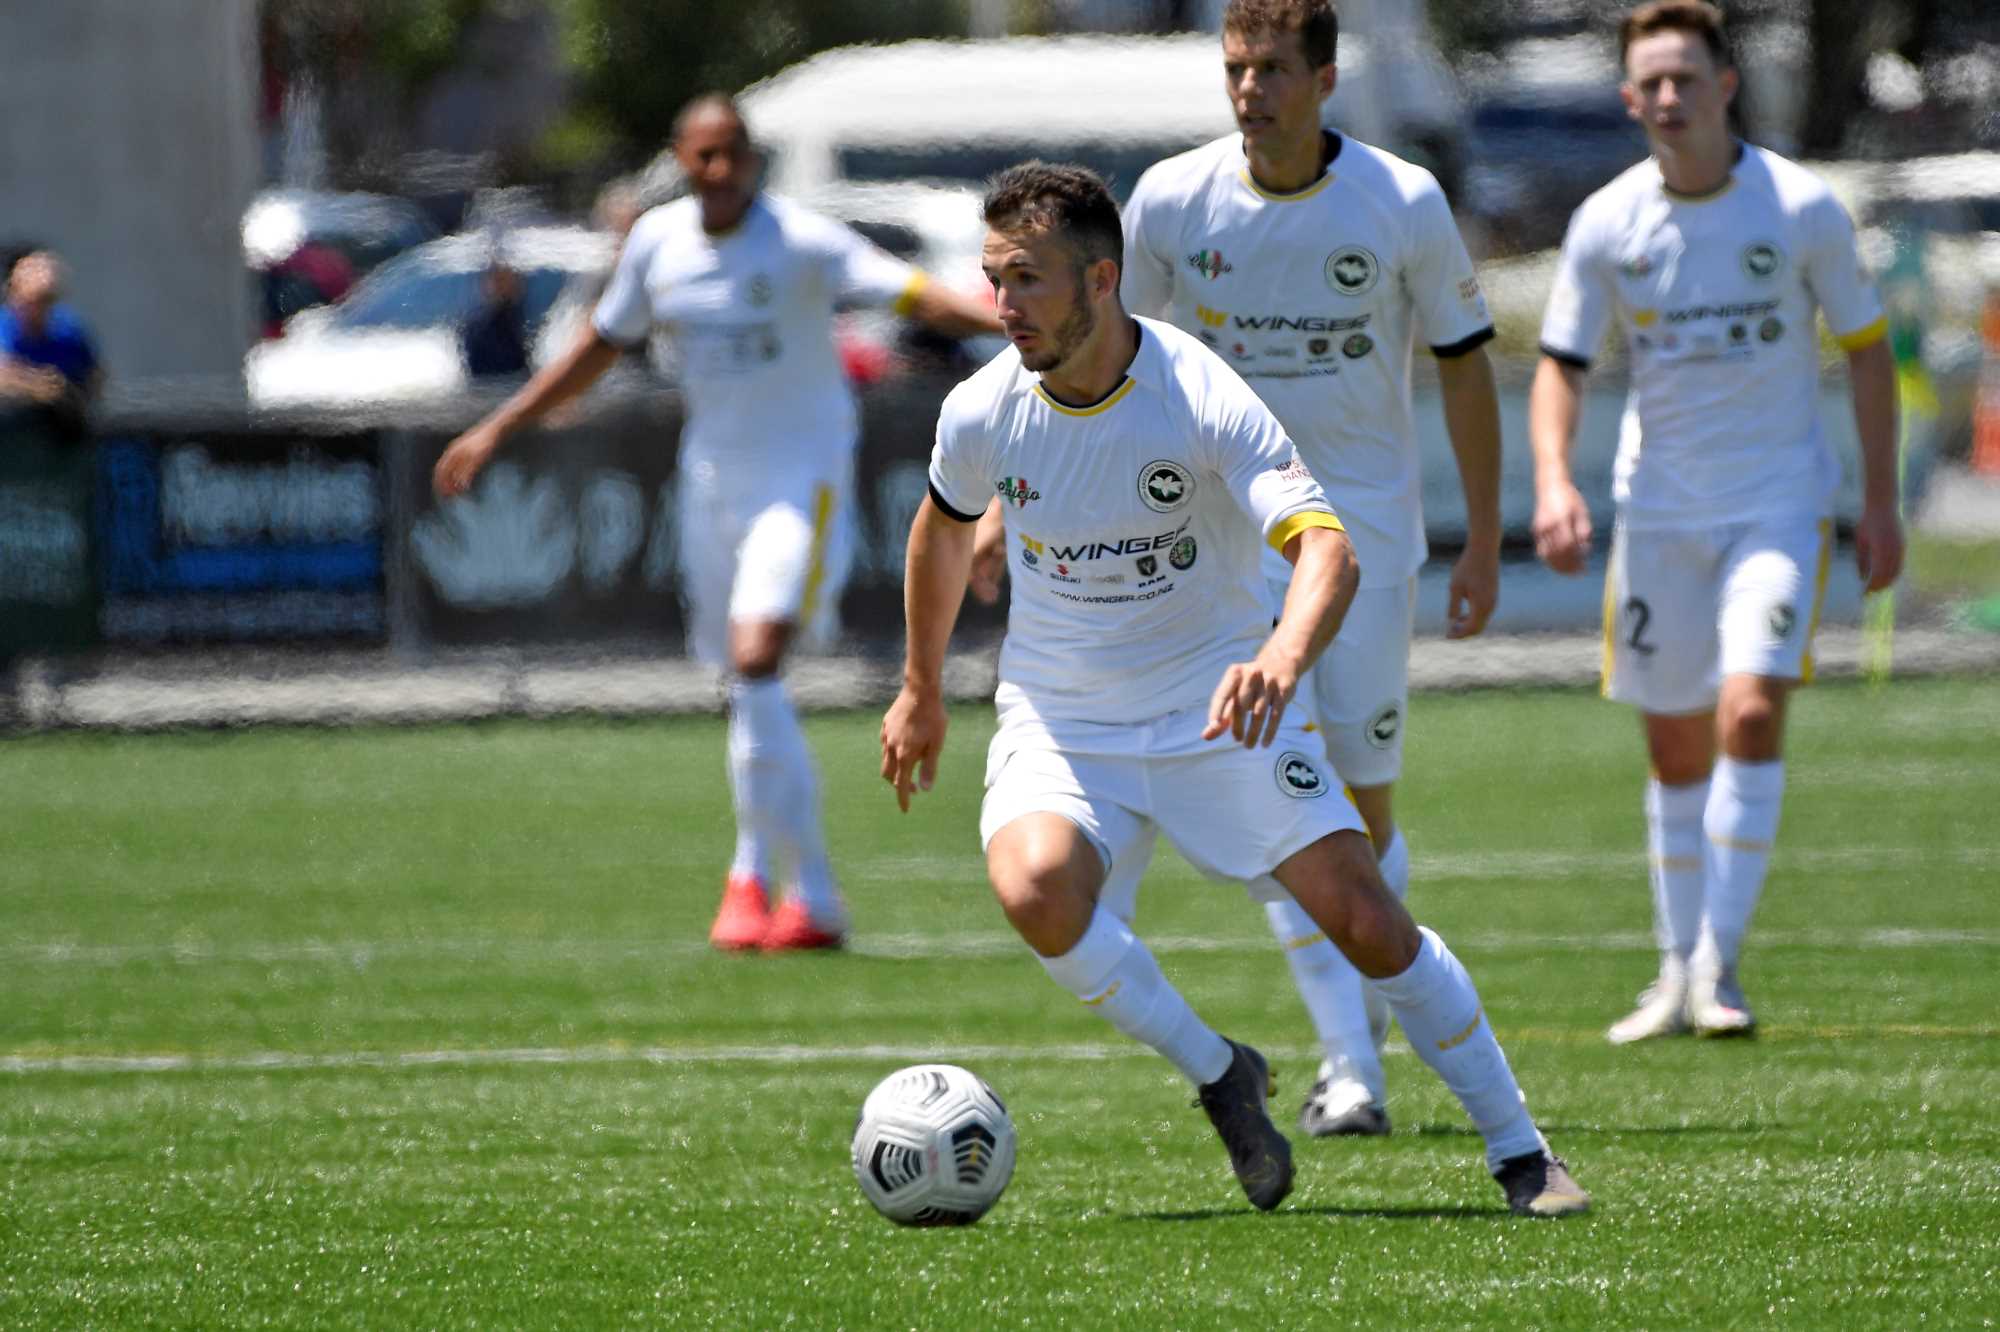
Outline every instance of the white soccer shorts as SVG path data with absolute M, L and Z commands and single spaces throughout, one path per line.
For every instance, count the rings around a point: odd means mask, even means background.
M 1823 602 L 1832 545 L 1832 520 L 1816 516 L 1722 525 L 1712 529 L 1628 530 L 1621 520 L 1615 530 L 1605 592 L 1604 694 L 1656 715 L 1685 715 L 1713 709 L 1722 677 L 1739 674 L 1809 682 L 1812 675 L 1811 644 Z
M 1358 589 L 1338 634 L 1298 688 L 1298 701 L 1324 734 L 1325 749 L 1343 783 L 1364 789 L 1393 783 L 1401 774 L 1404 724 L 1407 716 L 1410 643 L 1414 625 L 1415 578 L 1397 585 Z M 1271 582 L 1274 613 L 1282 607 L 1287 584 Z
M 1262 878 L 1290 856 L 1333 832 L 1364 829 L 1362 820 L 1326 762 L 1316 734 L 1306 729 L 1305 719 L 1289 709 L 1272 746 L 1248 749 L 1226 736 L 1206 743 L 1198 740 L 1206 709 L 1186 709 L 1147 725 L 1125 727 L 1054 722 L 1013 730 L 1004 725 L 989 750 L 987 789 L 981 816 L 982 846 L 1009 823 L 1029 813 L 1055 813 L 1076 825 L 1097 850 L 1106 868 L 1104 906 L 1129 920 L 1138 881 L 1159 830 L 1200 871 L 1216 879 L 1245 882 Z
M 784 621 L 796 623 L 807 642 L 825 637 L 834 622 L 851 544 L 841 535 L 847 491 L 845 469 L 836 474 L 744 472 L 698 462 L 683 469 L 678 490 L 679 565 L 689 652 L 715 670 L 729 665 L 728 628 L 731 621 Z

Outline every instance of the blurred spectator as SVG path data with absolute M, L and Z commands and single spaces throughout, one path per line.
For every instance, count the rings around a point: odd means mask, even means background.
M 339 301 L 356 281 L 356 268 L 346 255 L 330 244 L 309 239 L 284 260 L 263 270 L 264 319 L 261 336 L 268 339 L 282 337 L 284 322 L 301 310 Z
M 522 374 L 528 368 L 527 333 L 523 308 L 523 285 L 519 273 L 497 260 L 482 277 L 482 304 L 462 330 L 461 343 L 468 372 L 474 378 Z
M 66 434 L 80 433 L 86 406 L 101 386 L 102 373 L 94 345 L 80 317 L 59 299 L 65 273 L 58 256 L 46 249 L 31 249 L 14 258 L 7 271 L 5 304 L 0 306 L 0 399 L 48 411 Z

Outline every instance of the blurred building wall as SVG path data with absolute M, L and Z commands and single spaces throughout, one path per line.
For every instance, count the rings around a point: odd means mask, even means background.
M 251 290 L 241 258 L 240 219 L 256 184 L 254 0 L 63 0 L 55 4 L 0 2 L 0 244 L 19 239 L 47 243 L 66 255 L 72 271 L 69 297 L 94 331 L 110 375 L 119 376 L 239 372 L 252 327 Z

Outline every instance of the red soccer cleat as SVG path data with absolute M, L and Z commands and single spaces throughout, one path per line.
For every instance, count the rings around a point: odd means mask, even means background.
M 796 898 L 788 898 L 770 915 L 768 925 L 758 945 L 765 952 L 801 951 L 840 948 L 844 940 L 844 929 L 829 930 L 814 921 L 803 902 Z
M 732 873 L 727 879 L 720 907 L 709 935 L 711 946 L 724 951 L 742 951 L 756 948 L 765 936 L 772 921 L 767 892 L 762 880 L 753 875 Z

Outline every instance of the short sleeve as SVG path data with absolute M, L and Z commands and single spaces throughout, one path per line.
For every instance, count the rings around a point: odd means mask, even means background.
M 1412 201 L 1408 214 L 1413 230 L 1410 262 L 1404 268 L 1403 281 L 1425 341 L 1434 354 L 1445 357 L 1467 353 L 1494 337 L 1493 323 L 1473 265 L 1442 192 L 1429 180 Z
M 1121 278 L 1121 298 L 1126 309 L 1135 314 L 1165 318 L 1173 295 L 1174 261 L 1168 209 L 1159 197 L 1161 191 L 1156 170 L 1148 170 L 1140 179 L 1124 211 L 1125 262 Z
M 1828 194 L 1814 200 L 1802 213 L 1806 240 L 1804 283 L 1819 305 L 1837 342 L 1847 351 L 1859 350 L 1886 335 L 1887 322 L 1877 289 L 1859 257 L 1851 218 L 1837 199 Z
M 1278 420 L 1228 366 L 1216 361 L 1196 405 L 1196 439 L 1209 455 L 1203 460 L 1245 514 L 1257 524 L 1261 537 L 1280 547 L 1303 526 L 1341 527 L 1323 491 Z
M 650 295 L 646 287 L 646 275 L 658 247 L 657 230 L 646 226 L 643 218 L 621 251 L 608 284 L 592 315 L 593 328 L 607 341 L 625 347 L 632 347 L 644 342 L 652 328 L 652 309 Z
M 824 218 L 814 242 L 823 264 L 828 288 L 838 302 L 892 307 L 900 314 L 907 314 L 912 300 L 927 280 L 922 271 L 882 251 L 845 224 Z
M 1613 319 L 1616 296 L 1599 236 L 1586 205 L 1573 214 L 1564 240 L 1540 335 L 1541 350 L 1552 359 L 1585 370 L 1595 357 Z
M 989 504 L 995 483 L 990 473 L 987 432 L 969 416 L 958 392 L 948 396 L 941 410 L 928 471 L 929 491 L 934 504 L 950 517 L 967 522 L 978 520 Z

